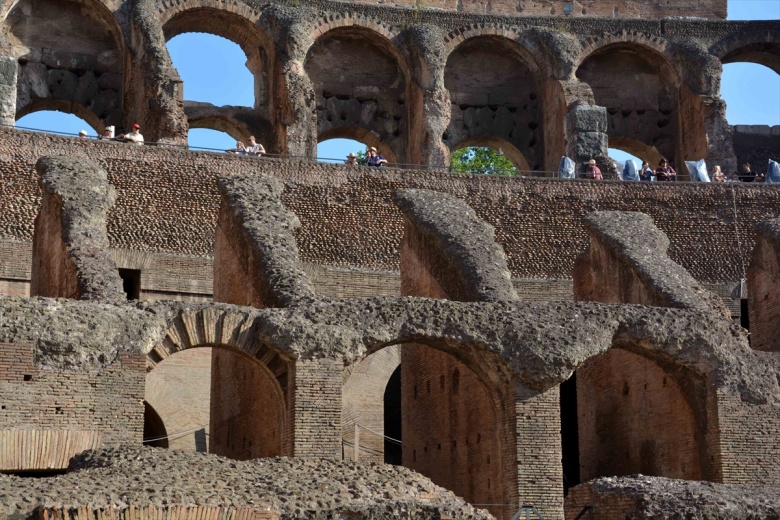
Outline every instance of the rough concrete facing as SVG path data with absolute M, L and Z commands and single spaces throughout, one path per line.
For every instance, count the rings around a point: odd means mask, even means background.
M 571 489 L 566 504 L 566 519 L 572 519 L 586 506 L 592 507 L 581 519 L 586 520 L 638 520 L 642 519 L 675 520 L 765 520 L 780 518 L 780 489 L 760 486 L 725 485 L 702 481 L 691 481 L 634 475 L 620 478 L 609 477 L 596 479 Z
M 221 213 L 229 212 L 244 232 L 238 239 L 246 242 L 246 256 L 253 262 L 256 272 L 261 273 L 264 278 L 256 288 L 268 306 L 288 306 L 299 300 L 315 298 L 314 288 L 300 262 L 298 249 L 292 231 L 301 225 L 298 218 L 282 204 L 280 197 L 285 185 L 278 179 L 255 175 L 219 177 L 218 183 L 223 205 Z
M 719 298 L 698 283 L 687 270 L 669 258 L 668 253 L 670 242 L 666 234 L 656 227 L 651 216 L 642 213 L 634 212 L 598 211 L 583 217 L 583 223 L 592 240 L 600 241 L 629 268 L 633 271 L 649 292 L 656 296 L 658 304 L 675 308 L 696 310 L 707 313 L 715 312 L 721 316 L 730 319 L 730 312 Z M 577 264 L 588 262 L 588 251 L 577 259 Z
M 237 306 L 172 302 L 143 302 L 135 304 L 165 321 L 167 327 L 186 327 L 185 321 L 196 323 L 191 313 L 221 311 L 240 314 L 235 318 L 246 321 L 241 330 L 251 329 L 256 340 L 293 359 L 340 358 L 346 367 L 383 347 L 400 343 L 422 343 L 449 353 L 487 380 L 508 382 L 514 376 L 530 387 L 542 391 L 560 384 L 588 359 L 616 345 L 648 356 L 668 366 L 687 369 L 708 379 L 713 384 L 754 404 L 780 403 L 780 386 L 773 366 L 764 354 L 750 349 L 745 332 L 738 326 L 717 316 L 692 310 L 577 302 L 553 302 L 549 303 L 509 302 L 470 303 L 408 297 L 333 301 L 321 300 L 283 309 L 253 309 Z
M 122 282 L 115 264 L 108 253 L 109 247 L 106 224 L 108 211 L 116 202 L 116 191 L 108 182 L 107 173 L 90 160 L 74 157 L 41 157 L 35 165 L 40 177 L 39 183 L 44 192 L 44 205 L 48 197 L 56 201 L 62 209 L 61 219 L 62 239 L 65 245 L 67 257 L 75 264 L 79 299 L 109 302 L 120 302 L 126 300 Z
M 335 518 L 348 518 L 372 520 L 410 518 L 430 520 L 457 519 L 487 520 L 493 517 L 486 512 L 473 508 L 452 493 L 434 484 L 427 478 L 403 467 L 371 463 L 358 463 L 315 458 L 272 458 L 243 462 L 208 454 L 132 446 L 123 446 L 118 448 L 87 451 L 72 458 L 68 473 L 56 477 L 29 479 L 6 475 L 0 476 L 0 517 L 17 518 L 32 518 L 34 512 L 88 509 L 90 515 L 104 511 L 118 513 L 133 507 L 147 509 L 135 514 L 135 518 L 169 518 L 180 508 L 222 508 L 220 518 L 227 518 L 231 510 L 251 509 L 261 518 L 323 520 Z
M 120 305 L 62 299 L 38 298 L 4 297 L 0 299 L 0 342 L 34 344 L 34 361 L 46 369 L 83 369 L 107 367 L 113 363 L 120 352 L 148 352 L 165 333 L 167 321 L 152 310 L 140 309 L 130 304 Z
M 463 201 L 451 195 L 428 190 L 403 189 L 393 192 L 394 201 L 405 217 L 407 228 L 404 241 L 412 233 L 431 250 L 436 252 L 436 258 L 431 259 L 439 273 L 451 273 L 452 282 L 463 287 L 458 293 L 471 295 L 477 301 L 502 301 L 517 300 L 518 296 L 511 282 L 511 276 L 503 249 L 495 240 L 495 228 L 477 216 L 475 211 Z M 469 301 L 461 298 L 453 298 L 462 301 Z
M 146 354 L 165 338 L 170 327 L 187 328 L 181 317 L 194 324 L 193 312 L 223 312 L 242 322 L 242 330 L 251 330 L 251 336 L 293 359 L 340 358 L 346 366 L 387 345 L 411 342 L 426 344 L 450 353 L 478 373 L 508 380 L 515 376 L 532 388 L 542 391 L 564 382 L 585 361 L 617 344 L 703 376 L 722 389 L 731 391 L 747 402 L 780 404 L 780 386 L 773 363 L 768 363 L 766 354 L 750 350 L 743 330 L 723 319 L 691 310 L 576 302 L 531 303 L 525 302 L 464 303 L 420 298 L 378 298 L 338 301 L 314 301 L 283 309 L 257 309 L 220 304 L 193 304 L 182 302 L 139 302 L 117 305 L 61 299 L 1 297 L 0 302 L 0 342 L 35 344 L 36 361 L 51 369 L 109 365 L 120 351 Z

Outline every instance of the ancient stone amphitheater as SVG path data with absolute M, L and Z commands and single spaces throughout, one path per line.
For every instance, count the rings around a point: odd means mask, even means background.
M 224 0 L 17 0 L 3 3 L 0 79 L 0 330 L 0 519 L 117 520 L 205 520 L 386 518 L 473 519 L 780 518 L 780 188 L 771 184 L 640 183 L 542 178 L 563 156 L 605 163 L 609 146 L 622 148 L 648 160 L 705 158 L 729 171 L 741 160 L 761 164 L 780 155 L 780 128 L 730 128 L 719 92 L 722 64 L 749 60 L 780 72 L 780 22 L 728 22 L 725 0 L 667 1 L 448 0 L 373 2 Z M 221 107 L 189 102 L 164 44 L 175 35 L 194 31 L 223 35 L 243 47 L 255 81 L 254 107 Z M 45 108 L 74 113 L 98 130 L 141 122 L 148 146 L 57 137 L 12 129 L 18 117 Z M 370 168 L 315 163 L 316 144 L 332 137 L 349 137 L 377 147 L 394 165 L 415 164 L 417 168 Z M 278 159 L 186 151 L 187 131 L 199 127 L 219 129 L 241 138 L 253 132 Z M 525 177 L 447 174 L 450 151 L 466 146 L 500 147 Z

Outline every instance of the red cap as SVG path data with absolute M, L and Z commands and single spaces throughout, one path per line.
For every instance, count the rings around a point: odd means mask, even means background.
M 132 127 L 133 129 L 137 129 L 136 128 L 140 129 L 140 125 L 136 123 L 137 124 L 133 124 Z

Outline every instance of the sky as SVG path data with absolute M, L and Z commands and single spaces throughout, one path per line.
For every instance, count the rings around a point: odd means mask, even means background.
M 173 63 L 184 83 L 184 95 L 187 100 L 210 102 L 218 106 L 227 105 L 254 106 L 253 77 L 245 65 L 246 58 L 239 46 L 223 38 L 200 33 L 184 33 L 167 42 Z M 780 125 L 780 75 L 761 65 L 745 63 L 724 65 L 720 96 L 727 102 L 727 118 L 730 124 L 753 124 Z M 96 132 L 76 116 L 59 112 L 42 111 L 30 114 L 17 121 L 17 126 L 66 133 L 76 135 L 80 129 L 86 129 L 91 136 Z M 780 19 L 780 0 L 728 0 L 729 20 Z M 235 147 L 235 140 L 223 132 L 205 129 L 193 129 L 188 136 L 191 148 L 223 150 Z M 340 163 L 348 153 L 364 149 L 364 144 L 344 139 L 334 139 L 319 144 L 318 157 Z M 622 151 L 611 149 L 610 154 L 615 160 L 622 161 L 633 157 Z

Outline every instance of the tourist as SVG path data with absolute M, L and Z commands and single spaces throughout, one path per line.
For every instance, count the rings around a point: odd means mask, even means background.
M 736 183 L 740 182 L 739 176 L 737 172 L 734 172 L 731 176 L 730 180 L 728 182 L 732 183 Z
M 724 182 L 726 181 L 724 173 L 721 171 L 721 167 L 717 164 L 714 168 L 712 177 L 714 182 Z
M 98 140 L 112 140 L 114 137 L 114 126 L 106 126 L 101 135 L 98 136 Z
M 662 158 L 660 162 L 658 167 L 655 171 L 656 181 L 672 181 L 676 180 L 676 171 L 671 167 L 666 159 Z
M 121 134 L 115 138 L 119 140 L 130 143 L 133 143 L 137 145 L 144 145 L 144 140 L 143 136 L 140 132 L 140 125 L 136 123 L 132 125 L 132 132 L 129 134 Z
M 357 156 L 353 153 L 351 153 L 347 156 L 347 161 L 346 159 L 345 164 L 350 165 L 359 165 Z
M 79 139 L 87 139 L 88 137 L 87 131 L 85 130 L 80 130 L 79 133 Z
M 250 136 L 248 140 L 248 144 L 245 148 L 245 153 L 249 155 L 261 156 L 266 153 L 265 149 L 261 144 L 257 143 L 254 136 Z
M 589 159 L 588 166 L 585 173 L 585 178 L 595 180 L 603 180 L 602 172 L 596 164 L 595 159 Z
M 378 154 L 376 147 L 370 147 L 367 152 L 368 158 L 366 164 L 369 166 L 380 167 L 388 163 L 388 162 L 382 155 Z
M 739 176 L 739 180 L 743 182 L 754 182 L 756 176 L 755 172 L 751 171 L 751 165 L 748 163 L 744 163 L 742 166 L 743 172 Z
M 246 148 L 244 144 L 240 141 L 237 141 L 236 144 L 235 148 L 229 149 L 225 152 L 230 153 L 240 155 L 246 154 Z
M 649 182 L 654 180 L 654 171 L 650 167 L 648 162 L 643 162 L 640 171 L 640 179 L 643 181 L 647 181 Z

